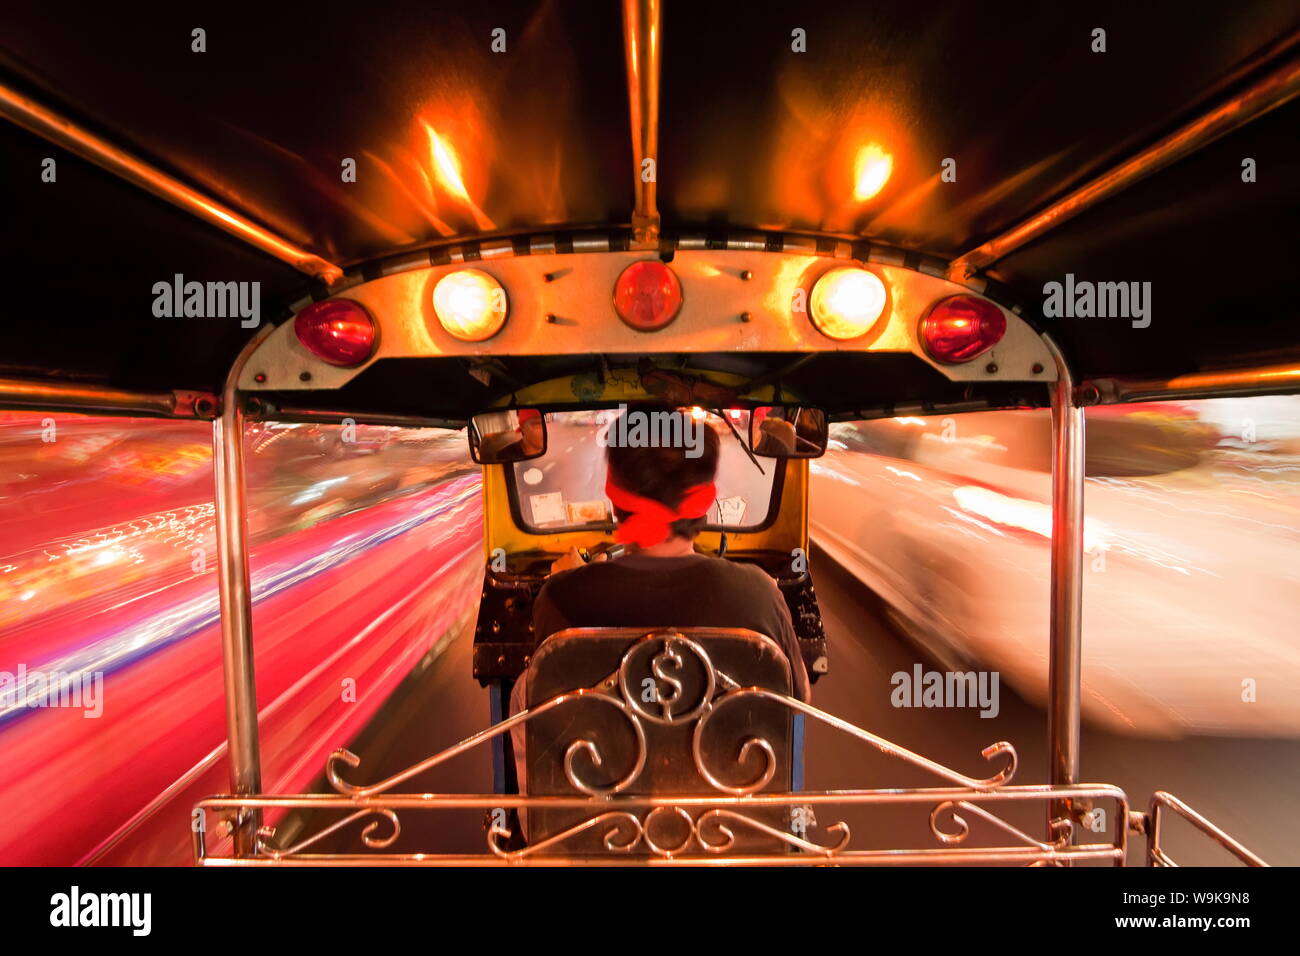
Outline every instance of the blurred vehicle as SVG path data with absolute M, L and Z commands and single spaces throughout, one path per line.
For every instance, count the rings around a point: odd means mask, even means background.
M 0 817 L 0 864 L 182 864 L 192 853 L 182 822 L 194 798 L 227 787 L 211 462 L 211 426 L 206 423 L 0 412 L 0 689 L 13 689 L 16 700 L 0 699 Z M 273 787 L 305 787 L 328 752 L 349 742 L 403 678 L 472 609 L 477 592 L 478 480 L 458 433 L 410 429 L 254 423 L 247 430 L 248 518 L 253 549 L 254 614 L 259 624 L 257 661 L 266 779 Z M 33 704 L 33 674 L 101 673 L 98 714 Z M 345 679 L 354 682 L 351 699 L 340 691 Z
M 1300 399 L 1259 398 L 1088 409 L 1085 523 L 1083 678 L 1085 717 L 1108 729 L 1145 735 L 1220 734 L 1263 736 L 1300 736 L 1300 636 L 1294 620 L 1300 597 Z M 894 624 L 951 670 L 974 663 L 997 670 L 1024 695 L 1041 702 L 1047 694 L 1049 549 L 1052 526 L 1048 411 L 979 412 L 946 418 L 905 418 L 834 425 L 829 455 L 815 463 L 810 519 L 815 541 L 881 597 Z

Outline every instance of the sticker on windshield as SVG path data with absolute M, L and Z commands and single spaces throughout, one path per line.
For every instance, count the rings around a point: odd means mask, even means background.
M 609 518 L 608 503 L 603 499 L 572 502 L 567 503 L 568 519 L 569 523 L 575 525 L 607 522 Z
M 746 508 L 746 501 L 741 495 L 728 498 L 722 498 L 717 500 L 719 519 L 718 523 L 722 525 L 738 525 L 742 524 Z
M 562 492 L 556 492 L 531 495 L 529 500 L 535 525 L 562 523 L 566 522 L 566 510 Z

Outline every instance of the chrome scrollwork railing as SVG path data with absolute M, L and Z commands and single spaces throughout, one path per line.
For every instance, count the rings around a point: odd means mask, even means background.
M 611 674 L 591 686 L 557 694 L 389 777 L 370 784 L 351 783 L 344 774 L 361 766 L 358 756 L 341 748 L 327 760 L 326 775 L 336 794 L 210 798 L 198 805 L 202 819 L 210 813 L 228 817 L 242 808 L 339 810 L 341 819 L 289 845 L 278 845 L 273 828 L 262 828 L 254 857 L 237 857 L 221 840 L 215 852 L 203 827 L 195 832 L 195 859 L 206 864 L 401 862 L 461 864 L 551 862 L 566 858 L 599 863 L 885 863 L 920 862 L 1047 863 L 1091 858 L 1122 865 L 1129 815 L 1125 793 L 1113 787 L 1009 786 L 1018 762 L 1014 747 L 1002 740 L 982 750 L 983 759 L 1004 761 L 992 776 L 967 776 L 777 690 L 742 683 L 714 663 L 703 644 L 678 631 L 657 631 L 632 642 Z M 592 732 L 580 733 L 563 748 L 563 772 L 575 796 L 532 796 L 419 794 L 393 792 L 402 784 L 459 755 L 579 700 L 614 708 L 630 735 L 632 753 L 626 770 L 601 783 L 583 774 L 588 769 L 608 772 L 607 760 Z M 704 740 L 721 713 L 763 702 L 803 714 L 956 786 L 907 790 L 852 790 L 786 793 L 767 790 L 779 767 L 777 748 L 761 734 L 745 735 L 733 751 L 707 748 Z M 491 813 L 484 854 L 391 853 L 333 854 L 311 852 L 328 838 L 364 821 L 361 840 L 367 850 L 389 850 L 402 832 L 398 812 L 456 810 L 567 811 L 564 824 L 522 845 L 504 814 Z M 889 805 L 930 804 L 929 830 L 938 847 L 910 849 L 853 849 L 850 827 L 842 819 L 821 828 L 826 837 L 819 841 L 813 811 Z M 994 805 L 1113 799 L 1117 824 L 1108 842 L 1075 844 L 1067 831 L 1054 842 L 1038 840 L 992 811 Z M 647 731 L 651 728 L 680 728 L 689 733 L 689 755 L 701 785 L 688 793 L 635 793 L 635 786 L 647 765 Z M 972 822 L 1009 845 L 971 846 Z M 762 853 L 735 850 L 741 833 L 764 839 Z M 782 809 L 790 821 L 789 829 L 778 826 Z M 585 834 L 581 854 L 569 847 Z M 739 771 L 747 775 L 744 782 L 726 782 Z M 601 852 L 591 853 L 593 833 Z

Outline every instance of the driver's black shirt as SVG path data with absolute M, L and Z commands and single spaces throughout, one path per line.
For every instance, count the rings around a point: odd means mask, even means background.
M 785 600 L 774 581 L 759 567 L 701 554 L 672 557 L 653 557 L 634 553 L 606 562 L 593 563 L 553 575 L 542 588 L 534 604 L 533 621 L 538 640 L 569 627 L 726 627 L 751 629 L 774 639 L 790 659 L 794 695 L 807 702 L 811 697 L 809 680 Z

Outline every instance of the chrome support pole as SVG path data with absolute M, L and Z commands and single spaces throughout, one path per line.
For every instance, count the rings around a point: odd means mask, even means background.
M 1049 642 L 1049 784 L 1066 787 L 1078 782 L 1081 711 L 1081 637 L 1085 453 L 1085 428 L 1084 409 L 1075 403 L 1073 378 L 1061 350 L 1048 335 L 1042 336 L 1054 358 L 1058 375 L 1051 392 L 1052 448 L 1052 525 Z M 1070 801 L 1059 801 L 1049 808 L 1049 839 L 1059 838 L 1071 817 Z
M 252 624 L 252 599 L 247 542 L 244 452 L 244 418 L 237 383 L 246 362 L 275 327 L 267 324 L 247 343 L 234 362 L 223 387 L 221 413 L 213 425 L 215 500 L 221 628 L 231 794 L 252 795 L 262 792 Z M 233 835 L 236 856 L 254 856 L 261 815 L 259 809 L 242 810 L 235 822 Z
M 623 0 L 623 28 L 633 150 L 636 202 L 632 217 L 633 239 L 638 248 L 657 248 L 660 223 L 656 194 L 658 139 L 661 14 L 659 0 Z

